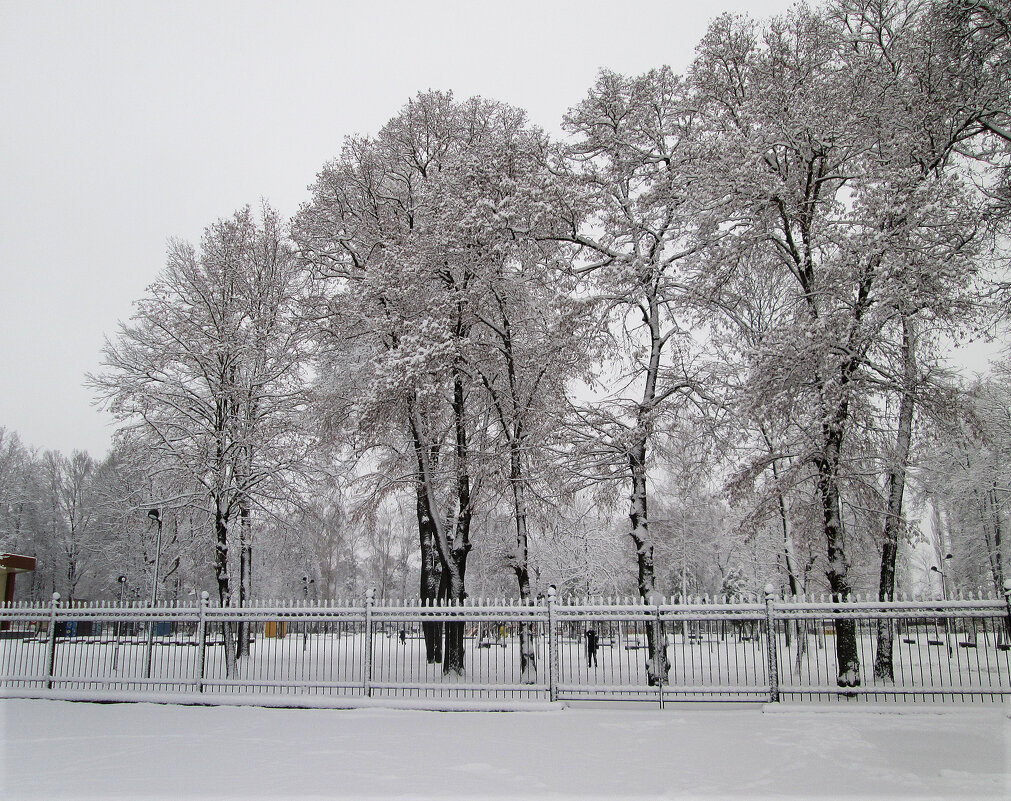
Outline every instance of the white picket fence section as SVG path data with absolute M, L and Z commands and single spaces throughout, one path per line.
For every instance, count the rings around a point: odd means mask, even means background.
M 911 599 L 882 602 L 863 599 L 799 598 L 693 598 L 645 603 L 639 599 L 556 599 L 553 593 L 535 602 L 469 600 L 462 604 L 424 605 L 416 601 L 275 602 L 223 608 L 207 602 L 158 606 L 62 603 L 57 594 L 48 605 L 18 603 L 0 607 L 0 696 L 83 697 L 99 699 L 216 700 L 226 697 L 275 705 L 330 706 L 365 698 L 534 701 L 577 700 L 645 700 L 663 703 L 686 700 L 790 701 L 837 700 L 1000 702 L 1011 693 L 1011 581 L 1005 598 Z M 854 620 L 860 665 L 860 685 L 842 688 L 836 684 L 836 624 L 842 620 Z M 457 624 L 465 643 L 463 672 L 448 672 L 427 657 L 425 631 L 441 645 L 445 624 Z M 229 676 L 225 658 L 223 624 L 247 623 L 249 650 Z M 881 624 L 893 642 L 892 678 L 875 677 L 874 663 Z M 671 668 L 651 684 L 647 669 L 650 633 L 662 642 Z M 520 629 L 527 631 L 535 664 L 521 673 Z

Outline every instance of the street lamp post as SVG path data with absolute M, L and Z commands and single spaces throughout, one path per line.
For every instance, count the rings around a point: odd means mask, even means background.
M 945 578 L 946 567 L 945 570 L 936 565 L 932 565 L 930 570 L 939 574 L 941 579 L 942 593 L 942 599 L 947 601 L 947 588 Z M 949 553 L 943 557 L 943 561 L 946 563 L 953 558 L 953 554 Z
M 156 552 L 151 594 L 151 602 L 152 612 L 157 603 L 158 581 L 160 569 L 160 560 L 162 537 L 162 522 L 161 508 L 151 508 L 147 514 L 149 519 L 157 522 Z M 153 617 L 149 620 L 146 660 L 146 678 L 150 678 L 152 661 L 153 648 L 154 626 L 155 621 Z
M 160 566 L 160 558 L 162 538 L 162 518 L 160 508 L 149 509 L 147 515 L 149 519 L 157 522 L 157 528 L 156 551 L 154 571 L 151 593 L 151 606 L 153 607 L 157 604 L 158 581 Z
M 309 578 L 308 574 L 304 574 L 302 578 L 303 579 L 304 601 L 305 605 L 308 606 L 309 588 L 310 583 L 314 584 L 314 579 Z M 307 639 L 309 624 L 307 623 L 303 623 L 303 652 L 305 652 L 307 648 Z
M 122 620 L 117 620 L 116 627 L 116 641 L 114 651 L 114 672 L 118 672 L 118 663 L 121 633 Z M 124 595 L 126 590 L 127 578 L 124 574 L 118 577 L 118 582 L 120 585 L 119 598 L 120 615 L 123 611 Z
M 945 574 L 946 570 L 934 564 L 930 570 L 939 574 L 941 580 L 942 596 L 942 601 L 947 601 L 947 586 L 945 578 Z M 952 648 L 950 639 L 949 620 L 945 615 L 945 638 L 949 657 L 952 653 Z M 943 561 L 946 563 L 953 558 L 953 554 L 949 553 L 944 556 Z

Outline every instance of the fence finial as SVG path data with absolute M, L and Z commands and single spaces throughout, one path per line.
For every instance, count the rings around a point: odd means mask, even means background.
M 765 594 L 767 598 L 771 598 L 775 597 L 775 589 L 774 585 L 770 582 L 765 585 Z
M 58 592 L 53 592 L 52 596 L 52 601 L 53 603 L 57 603 L 59 602 L 61 598 L 61 594 Z

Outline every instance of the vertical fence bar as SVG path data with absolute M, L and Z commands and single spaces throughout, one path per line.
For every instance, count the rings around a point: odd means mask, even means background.
M 373 605 L 375 600 L 376 588 L 370 588 L 366 593 L 365 616 L 365 629 L 363 687 L 366 697 L 372 697 L 373 662 Z
M 59 601 L 61 597 L 58 592 L 54 592 L 51 599 L 47 643 L 46 666 L 47 664 L 46 685 L 46 689 L 52 689 L 55 666 L 56 612 Z
M 769 696 L 770 702 L 779 702 L 778 655 L 777 650 L 778 646 L 775 631 L 773 606 L 775 598 L 775 591 L 773 586 L 770 582 L 765 588 L 766 618 L 767 648 L 767 668 L 770 687 Z
M 197 669 L 198 673 L 198 692 L 202 693 L 204 692 L 206 664 L 206 637 L 207 629 L 206 612 L 209 600 L 209 594 L 206 590 L 201 593 L 199 604 L 198 635 Z
M 552 585 L 548 588 L 547 595 L 548 627 L 548 671 L 549 701 L 557 701 L 558 647 L 554 608 L 556 593 L 556 586 Z

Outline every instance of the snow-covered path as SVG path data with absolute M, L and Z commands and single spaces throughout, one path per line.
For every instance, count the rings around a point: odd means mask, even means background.
M 150 704 L 95 704 L 11 699 L 0 700 L 0 798 L 9 799 L 160 798 L 186 799 L 389 798 L 424 799 L 591 798 L 1011 798 L 1011 725 L 1006 708 L 854 708 L 672 707 L 592 707 L 504 713 L 459 712 L 447 713 L 387 709 L 293 710 L 240 707 L 188 707 Z

